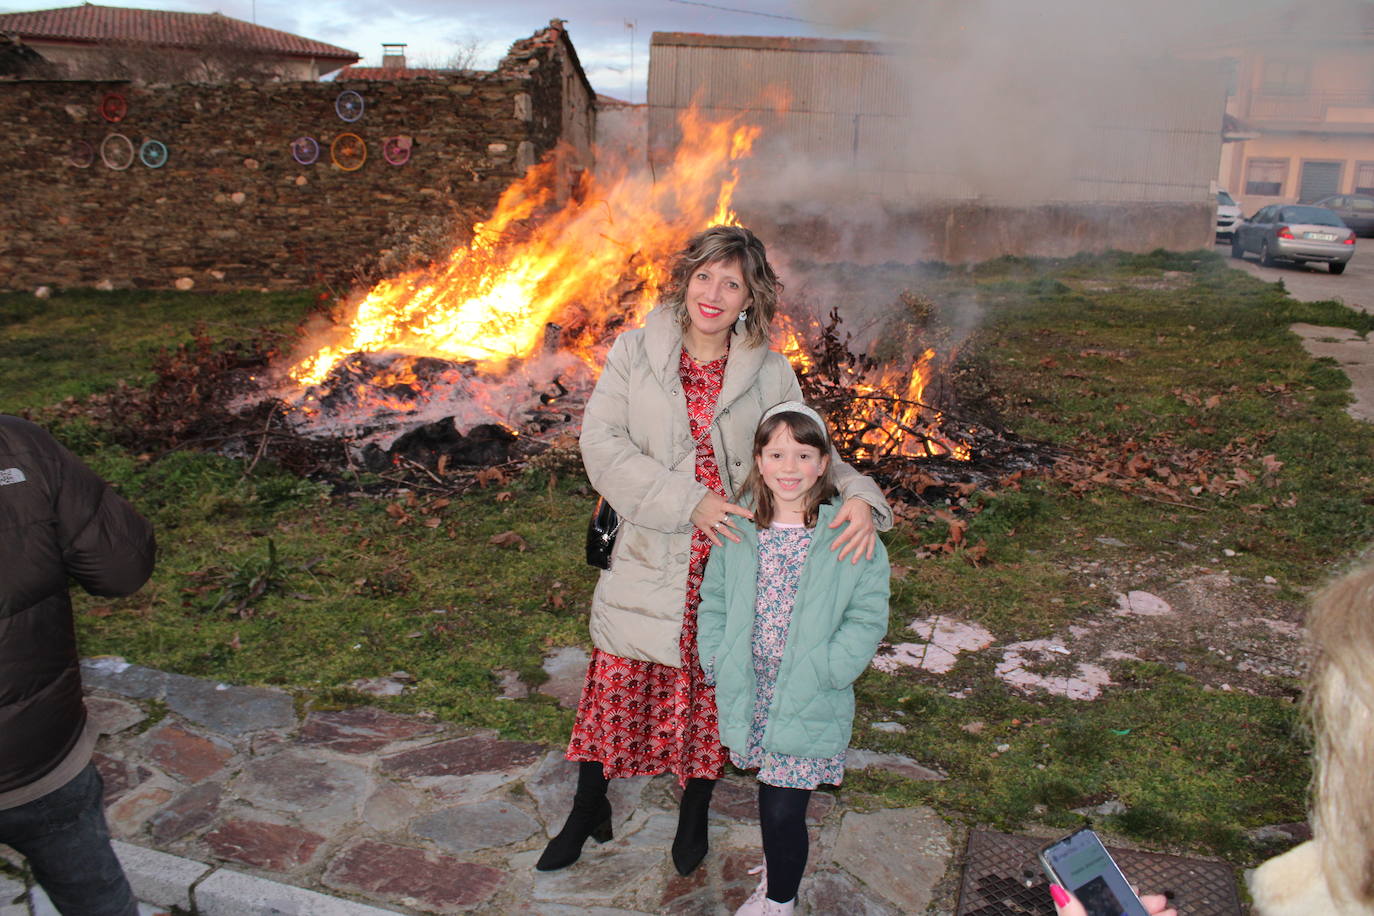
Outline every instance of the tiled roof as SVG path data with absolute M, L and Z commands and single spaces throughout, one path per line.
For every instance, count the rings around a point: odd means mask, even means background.
M 335 80 L 392 80 L 441 77 L 462 72 L 457 70 L 424 68 L 348 66 L 337 72 Z
M 674 32 L 652 32 L 651 46 L 672 45 L 694 47 L 711 47 L 809 52 L 876 53 L 884 50 L 879 43 L 857 40 L 787 37 L 741 36 Z
M 100 44 L 114 42 L 176 48 L 198 48 L 229 43 L 247 50 L 295 57 L 358 60 L 360 55 L 350 50 L 214 13 L 190 13 L 113 7 L 85 4 L 74 7 L 0 14 L 0 31 L 14 33 L 27 42 L 42 40 Z

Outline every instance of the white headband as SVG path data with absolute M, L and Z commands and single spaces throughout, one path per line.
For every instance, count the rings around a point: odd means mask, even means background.
M 760 420 L 760 424 L 771 417 L 784 412 L 793 412 L 801 414 L 811 419 L 817 424 L 828 447 L 830 443 L 826 422 L 817 411 L 800 401 L 792 400 L 782 402 L 766 410 Z

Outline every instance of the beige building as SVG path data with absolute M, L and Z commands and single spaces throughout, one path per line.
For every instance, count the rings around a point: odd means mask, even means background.
M 128 79 L 140 82 L 209 82 L 239 78 L 314 81 L 360 59 L 354 51 L 214 13 L 188 13 L 82 4 L 82 6 L 0 14 L 0 33 L 11 35 L 38 54 L 49 64 L 41 75 L 77 79 Z
M 1225 94 L 1221 69 L 1215 60 L 1171 60 L 1166 67 L 1149 60 L 1028 54 L 988 60 L 933 43 L 896 45 L 863 41 L 657 32 L 652 37 L 647 99 L 649 155 L 656 165 L 669 161 L 690 111 L 711 122 L 728 119 L 760 128 L 735 198 L 741 216 L 785 222 L 791 232 L 864 239 L 848 257 L 966 262 L 1007 255 L 1058 256 L 1111 248 L 1134 251 L 1198 248 L 1211 240 L 1216 215 L 1212 196 Z M 833 229 L 840 224 L 857 225 L 862 219 L 872 228 L 860 234 Z
M 1232 72 L 1218 182 L 1236 198 L 1247 216 L 1267 204 L 1311 201 L 1333 194 L 1357 193 L 1374 195 L 1374 7 L 1361 3 L 1333 3 L 1316 18 L 1313 5 L 1303 5 L 1271 22 L 1252 21 L 1222 48 Z

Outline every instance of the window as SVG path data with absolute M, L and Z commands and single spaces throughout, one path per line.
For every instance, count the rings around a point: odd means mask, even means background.
M 1288 164 L 1286 159 L 1252 159 L 1247 161 L 1245 195 L 1272 196 L 1280 196 Z
M 1305 61 L 1278 59 L 1280 60 L 1266 60 L 1263 65 L 1260 92 L 1267 95 L 1301 96 L 1307 93 L 1310 64 Z
M 1356 165 L 1355 186 L 1352 193 L 1366 195 L 1374 195 L 1374 162 L 1360 162 Z

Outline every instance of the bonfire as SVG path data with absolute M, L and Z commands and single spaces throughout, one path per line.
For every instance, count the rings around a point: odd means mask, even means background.
M 350 304 L 347 317 L 294 361 L 278 394 L 295 429 L 303 434 L 349 438 L 376 463 L 379 455 L 422 439 L 430 455 L 475 432 L 483 442 L 504 437 L 511 442 L 574 424 L 607 349 L 619 330 L 637 325 L 656 300 L 670 258 L 692 233 L 716 224 L 739 224 L 732 202 L 744 160 L 760 131 L 735 119 L 710 121 L 689 110 L 681 119 L 682 141 L 667 172 L 628 167 L 604 169 L 569 192 L 558 187 L 557 157 L 534 168 L 504 193 L 491 219 L 474 227 L 471 240 L 439 262 L 380 282 Z M 924 399 L 933 372 L 952 357 L 925 346 L 888 366 L 851 355 L 838 336 L 838 312 L 826 323 L 792 312 L 784 299 L 776 344 L 792 361 L 810 396 L 825 403 L 854 459 L 972 457 L 969 446 L 942 432 L 943 414 Z

